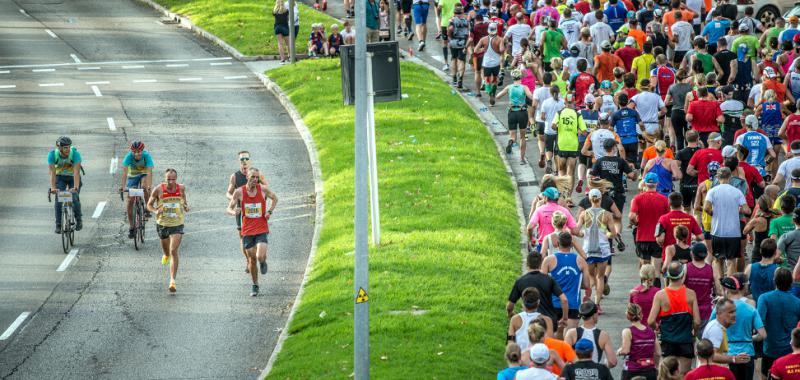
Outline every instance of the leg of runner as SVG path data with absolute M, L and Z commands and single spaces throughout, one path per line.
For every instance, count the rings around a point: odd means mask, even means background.
M 521 128 L 519 132 L 520 138 L 519 137 L 520 157 L 520 163 L 522 164 L 526 164 L 527 162 L 525 157 L 526 149 L 526 132 L 525 128 Z
M 262 275 L 266 274 L 268 270 L 267 256 L 268 248 L 268 243 L 258 243 L 256 247 L 256 257 L 259 263 L 259 268 Z
M 246 260 L 245 273 L 250 273 L 250 257 L 247 252 L 244 246 L 244 242 L 243 242 L 240 229 L 237 232 L 237 236 L 239 240 L 240 245 L 240 249 L 242 253 Z
M 596 277 L 595 281 L 597 286 L 594 290 L 595 302 L 599 311 L 602 315 L 602 309 L 600 308 L 601 302 L 603 295 L 603 290 L 606 284 L 605 279 L 605 275 L 607 266 L 606 262 L 601 262 L 592 265 L 595 267 L 594 273 L 595 272 Z
M 170 280 L 169 291 L 174 293 L 176 290 L 176 280 L 179 263 L 179 249 L 182 239 L 183 234 L 174 234 L 169 236 L 169 245 L 170 267 Z
M 577 159 L 573 157 L 569 157 L 563 160 L 566 161 L 566 174 L 569 178 L 569 195 L 571 196 L 572 194 L 574 181 L 573 180 L 575 170 L 576 162 Z

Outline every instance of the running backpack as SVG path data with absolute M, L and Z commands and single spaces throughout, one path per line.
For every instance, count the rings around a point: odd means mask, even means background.
M 455 17 L 451 20 L 451 24 L 453 27 L 453 37 L 449 41 L 449 47 L 454 48 L 464 48 L 466 45 L 467 39 L 469 35 L 469 23 L 466 19 Z

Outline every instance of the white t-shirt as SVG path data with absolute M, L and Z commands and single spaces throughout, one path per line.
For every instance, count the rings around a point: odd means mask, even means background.
M 549 29 L 545 26 L 540 24 L 541 25 L 536 25 L 533 29 L 534 40 L 533 43 L 535 45 L 541 47 L 542 41 L 542 33 Z
M 508 29 L 506 33 L 510 36 L 512 43 L 512 55 L 516 55 L 521 51 L 520 42 L 522 38 L 528 38 L 531 32 L 531 28 L 528 24 L 524 23 L 518 23 L 513 25 Z
M 610 139 L 615 139 L 615 133 L 607 129 L 602 128 L 598 128 L 590 134 L 589 138 L 591 142 L 592 152 L 596 161 L 608 154 L 604 148 L 604 141 Z
M 544 103 L 547 99 L 551 98 L 550 91 L 550 86 L 541 86 L 543 87 L 538 87 L 534 90 L 533 94 L 533 99 L 537 100 L 538 107 L 535 113 L 535 121 L 540 122 L 544 122 L 541 117 L 542 108 Z
M 727 332 L 725 327 L 720 324 L 716 318 L 709 321 L 702 333 L 702 339 L 708 339 L 713 345 L 714 349 L 720 349 L 723 341 L 726 340 Z M 721 354 L 725 355 L 729 354 L 726 352 L 720 352 Z
M 578 57 L 583 58 L 587 61 L 589 70 L 594 67 L 594 44 L 591 42 L 585 42 L 580 40 L 570 47 L 577 46 L 579 51 Z
M 563 65 L 568 71 L 570 75 L 571 78 L 572 75 L 576 75 L 578 74 L 577 65 L 578 59 L 582 59 L 584 58 L 573 57 L 572 56 L 565 58 L 563 61 Z
M 545 134 L 552 135 L 556 135 L 557 131 L 552 128 L 552 123 L 557 113 L 565 107 L 564 99 L 562 97 L 557 101 L 551 97 L 543 102 L 541 112 L 545 113 L 545 129 L 544 127 Z
M 733 186 L 728 184 L 718 184 L 711 189 L 706 196 L 706 200 L 712 204 L 713 208 L 713 212 L 711 224 L 711 235 L 718 237 L 741 237 L 739 217 L 739 207 L 746 204 L 745 198 L 741 191 Z
M 783 175 L 785 179 L 784 189 L 788 189 L 792 186 L 791 175 L 792 171 L 797 168 L 800 168 L 800 156 L 796 157 L 793 157 L 781 163 L 778 169 L 777 173 Z
M 562 19 L 558 27 L 560 28 L 564 35 L 567 41 L 567 45 L 570 46 L 575 43 L 580 39 L 580 34 L 581 24 L 574 19 L 570 18 L 571 19 Z
M 677 51 L 689 51 L 692 47 L 691 43 L 692 41 L 692 37 L 693 29 L 692 25 L 685 21 L 680 21 L 673 24 L 671 28 L 673 36 L 678 39 L 675 49 Z
M 550 372 L 544 369 L 536 368 L 529 368 L 524 370 L 518 371 L 515 378 L 517 380 L 557 380 L 557 376 Z
M 748 96 L 748 100 L 753 99 L 754 101 L 754 105 L 757 106 L 761 101 L 761 83 L 760 83 L 753 86 Z
M 686 0 L 686 5 L 694 14 L 694 18 L 692 23 L 695 25 L 699 25 L 701 21 L 701 8 L 703 5 L 703 0 Z
M 597 23 L 599 19 L 597 19 L 594 11 L 584 14 L 582 22 L 586 24 L 586 25 L 590 27 Z M 606 18 L 604 14 L 602 21 L 606 21 Z
M 601 52 L 601 43 L 610 39 L 614 34 L 613 29 L 607 24 L 602 22 L 598 22 L 590 27 L 590 34 L 593 41 L 595 45 L 596 51 Z
M 631 100 L 636 104 L 636 109 L 644 123 L 658 123 L 658 114 L 659 110 L 665 107 L 665 104 L 661 98 L 661 96 L 649 91 L 637 93 Z

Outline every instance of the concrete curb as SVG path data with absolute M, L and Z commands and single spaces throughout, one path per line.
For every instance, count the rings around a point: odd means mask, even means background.
M 522 177 L 520 171 L 526 169 L 530 172 L 530 177 L 536 178 L 530 166 L 526 167 L 518 165 L 515 171 L 505 152 L 503 142 L 498 136 L 507 136 L 507 131 L 500 120 L 499 120 L 490 112 L 482 112 L 481 110 L 487 108 L 480 101 L 473 97 L 469 97 L 464 93 L 456 90 L 453 94 L 458 94 L 464 102 L 468 104 L 475 114 L 483 123 L 487 131 L 494 141 L 498 154 L 503 162 L 514 188 L 517 214 L 520 225 L 520 242 L 521 262 L 522 272 L 525 273 L 525 262 L 528 251 L 527 250 L 528 241 L 527 234 L 527 219 L 524 213 L 522 195 L 517 181 Z M 405 51 L 400 49 L 401 56 L 405 59 L 428 69 L 446 83 L 449 83 L 450 78 L 446 74 L 424 61 L 416 57 L 410 55 Z M 505 130 L 506 134 L 499 134 Z
M 279 86 L 270 79 L 261 73 L 255 73 L 266 87 L 279 101 L 289 115 L 302 138 L 306 146 L 311 163 L 315 187 L 315 196 L 316 206 L 315 225 L 311 247 L 303 279 L 295 300 L 290 311 L 286 324 L 281 333 L 266 366 L 261 373 L 259 378 L 265 378 L 271 370 L 284 342 L 288 337 L 288 326 L 292 320 L 303 295 L 305 287 L 308 281 L 311 265 L 314 260 L 323 221 L 324 212 L 323 183 L 322 174 L 314 140 L 307 126 L 291 101 Z

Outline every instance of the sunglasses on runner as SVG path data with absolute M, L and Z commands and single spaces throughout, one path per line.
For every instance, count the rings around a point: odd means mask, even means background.
M 242 161 L 248 161 L 251 159 L 248 157 L 240 157 L 239 160 Z

